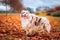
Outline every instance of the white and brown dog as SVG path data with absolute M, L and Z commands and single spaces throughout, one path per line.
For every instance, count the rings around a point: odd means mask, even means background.
M 22 10 L 21 15 L 22 19 L 21 17 L 22 24 L 22 28 L 26 31 L 27 35 L 28 33 L 32 33 L 33 30 L 39 30 L 43 32 L 45 31 L 49 33 L 50 33 L 51 26 L 50 25 L 49 20 L 45 17 L 41 17 L 34 14 L 32 14 L 28 11 L 24 10 Z

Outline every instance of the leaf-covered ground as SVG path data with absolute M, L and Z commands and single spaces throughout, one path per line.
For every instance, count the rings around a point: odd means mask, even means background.
M 50 34 L 48 33 L 44 34 L 38 33 L 36 33 L 32 35 L 26 35 L 24 29 L 23 31 L 21 27 L 21 23 L 20 19 L 21 21 L 20 16 L 19 14 L 10 14 L 12 15 L 8 14 L 7 16 L 5 15 L 0 15 L 0 40 L 60 40 L 60 17 L 46 16 L 44 17 L 47 17 L 49 19 L 51 26 L 51 33 Z M 38 30 L 38 32 L 39 32 L 39 31 Z

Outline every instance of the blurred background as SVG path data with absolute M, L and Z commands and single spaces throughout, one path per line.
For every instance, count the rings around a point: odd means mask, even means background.
M 59 16 L 60 16 L 60 0 L 0 0 L 0 13 L 6 13 L 4 12 L 11 13 L 18 13 L 16 12 L 20 13 L 22 9 L 23 10 L 24 8 L 24 10 L 28 10 L 32 13 L 43 14 L 43 16 L 45 12 L 46 15 Z
M 15 20 L 17 19 L 17 21 L 20 20 L 20 12 L 21 12 L 21 10 L 27 10 L 30 11 L 30 13 L 36 14 L 36 15 L 45 17 L 49 19 L 52 28 L 51 30 L 51 33 L 56 33 L 57 32 L 57 34 L 56 35 L 58 35 L 59 32 L 60 32 L 60 0 L 0 0 L 0 21 L 3 18 L 1 17 L 2 15 L 6 15 L 8 18 L 12 18 L 13 21 L 16 22 L 16 21 L 14 21 Z M 9 15 L 11 15 L 9 16 Z M 10 21 L 12 21 L 10 20 Z M 12 15 L 13 14 L 13 15 Z M 5 17 L 5 16 L 4 16 Z M 6 19 L 6 18 L 5 18 Z M 13 23 L 13 22 L 12 22 Z M 19 23 L 19 22 L 18 22 Z M 57 36 L 58 37 L 58 36 Z M 59 37 L 60 37 L 60 36 Z

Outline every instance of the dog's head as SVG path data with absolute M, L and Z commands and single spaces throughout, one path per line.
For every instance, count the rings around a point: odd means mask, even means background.
M 30 12 L 26 10 L 22 10 L 21 13 L 21 17 L 25 19 L 28 19 L 29 17 Z
M 22 27 L 25 31 L 28 24 L 29 24 L 31 19 L 30 20 L 31 16 L 30 18 L 30 12 L 26 10 L 22 10 L 21 13 L 21 15 Z

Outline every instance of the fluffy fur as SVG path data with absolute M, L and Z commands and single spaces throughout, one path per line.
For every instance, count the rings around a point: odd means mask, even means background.
M 33 32 L 31 31 L 35 31 L 39 30 L 43 32 L 47 32 L 50 33 L 51 26 L 48 19 L 45 17 L 41 17 L 34 14 L 32 14 L 28 11 L 24 10 L 21 12 L 21 15 L 22 19 L 21 17 L 22 23 L 22 27 L 26 32 L 28 34 Z

